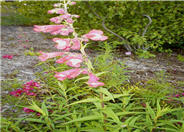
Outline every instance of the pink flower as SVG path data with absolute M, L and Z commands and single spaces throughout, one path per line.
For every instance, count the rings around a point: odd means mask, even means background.
M 36 96 L 36 94 L 32 91 L 36 89 L 33 88 L 38 87 L 40 87 L 40 85 L 36 82 L 32 80 L 23 85 L 24 87 L 22 89 L 18 89 L 14 91 L 10 92 L 10 95 L 16 96 L 17 97 L 21 95 L 22 93 L 26 93 L 26 95 L 32 96 Z
M 90 39 L 96 41 L 104 41 L 105 40 L 109 38 L 107 36 L 103 36 L 103 32 L 100 30 L 91 30 L 89 33 L 82 36 L 84 38 Z
M 175 95 L 176 99 L 177 98 L 181 96 L 178 94 Z
M 55 23 L 58 24 L 62 22 L 64 20 L 68 23 L 73 23 L 73 21 L 70 14 L 64 14 L 64 15 L 51 18 L 50 21 Z
M 72 24 L 73 22 L 72 18 L 67 18 L 66 21 L 67 22 Z
M 61 49 L 65 51 L 69 51 L 70 49 L 70 48 L 74 50 L 79 50 L 80 48 L 80 40 L 77 38 L 71 39 L 67 39 L 55 38 L 52 40 L 58 44 L 55 46 L 57 49 Z M 72 42 L 72 46 L 71 44 Z
M 84 74 L 88 74 L 88 69 L 86 68 L 84 68 L 81 73 Z
M 34 110 L 24 107 L 23 110 L 23 111 L 27 113 L 36 112 Z
M 75 50 L 79 50 L 81 45 L 80 42 L 81 41 L 77 38 L 75 38 L 71 40 L 73 44 L 71 47 L 71 49 Z
M 125 55 L 129 55 L 127 56 L 131 55 L 131 52 L 125 52 Z
M 82 55 L 78 55 L 76 56 L 71 56 L 71 58 L 65 63 L 69 66 L 74 67 L 80 67 L 80 63 L 84 62 L 83 61 Z
M 27 93 L 27 95 L 32 96 L 36 96 L 36 94 L 32 92 L 28 92 L 30 93 Z
M 76 3 L 77 2 L 73 2 L 69 3 L 69 5 L 75 5 Z
M 38 112 L 37 111 L 36 115 L 39 116 L 42 114 Z
M 73 28 L 68 27 L 64 28 L 59 31 L 58 31 L 60 35 L 66 36 L 73 32 L 75 30 L 71 29 Z M 57 32 L 56 33 L 57 35 Z
M 34 25 L 34 29 L 32 29 L 36 32 L 44 32 L 45 33 L 50 32 L 54 32 L 59 30 L 65 27 L 65 25 L 44 25 L 42 26 Z
M 71 69 L 66 71 L 60 72 L 56 72 L 56 75 L 53 77 L 55 77 L 59 80 L 62 81 L 66 79 L 71 79 L 76 77 L 82 73 L 83 74 L 87 73 L 86 72 L 85 73 L 86 69 L 77 68 L 75 69 Z
M 13 59 L 13 55 L 11 55 L 5 54 L 7 55 L 3 55 L 2 58 L 4 58 L 5 60 L 5 58 L 9 59 Z
M 33 80 L 30 81 L 23 85 L 25 86 L 38 87 L 40 87 L 40 85 L 36 82 Z
M 182 96 L 184 96 L 184 93 L 182 93 Z
M 65 14 L 61 16 L 61 18 L 66 19 L 71 18 L 71 15 L 69 14 Z
M 66 11 L 62 8 L 54 8 L 56 9 L 48 10 L 48 14 L 54 14 L 52 13 L 60 14 L 64 14 L 65 12 Z
M 21 95 L 23 92 L 21 89 L 17 89 L 17 90 L 10 92 L 10 95 L 17 97 Z
M 70 49 L 70 39 L 64 39 L 58 38 L 54 38 L 53 41 L 57 43 L 56 47 L 57 49 L 61 49 L 65 51 L 69 51 Z
M 57 60 L 56 63 L 65 63 L 65 61 L 67 65 L 73 67 L 80 67 L 80 63 L 83 62 L 83 59 L 81 54 L 72 54 L 68 55 L 64 57 Z
M 87 82 L 90 87 L 95 87 L 93 88 L 100 86 L 104 86 L 104 83 L 100 82 L 98 82 L 99 78 L 97 77 L 95 77 L 97 76 L 91 73 L 89 73 L 89 78 L 88 82 Z
M 58 24 L 62 22 L 62 18 L 61 20 L 60 16 L 56 17 L 54 17 L 50 19 L 50 21 L 55 23 Z
M 57 3 L 53 5 L 55 7 L 59 7 L 63 4 L 61 3 Z
M 63 36 L 69 35 L 72 31 L 73 33 L 73 29 L 71 27 L 64 25 L 48 25 L 40 26 L 34 25 L 34 29 L 32 29 L 36 32 L 38 32 L 51 33 L 53 35 L 58 35 L 56 34 L 65 35 Z
M 46 61 L 48 59 L 53 58 L 59 56 L 61 56 L 65 54 L 64 52 L 55 52 L 49 53 L 45 53 L 41 51 L 40 52 L 41 56 L 40 54 L 39 59 L 42 61 Z
M 79 18 L 81 16 L 77 15 L 72 15 L 72 17 Z

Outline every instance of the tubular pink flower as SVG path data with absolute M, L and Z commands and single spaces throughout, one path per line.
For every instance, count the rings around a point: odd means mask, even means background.
M 100 30 L 92 30 L 87 34 L 83 35 L 82 37 L 96 41 L 104 41 L 104 40 L 108 39 L 108 37 L 103 35 L 103 32 Z
M 66 21 L 67 22 L 71 24 L 74 22 L 72 18 L 67 18 Z
M 55 46 L 57 49 L 61 49 L 65 51 L 69 51 L 70 49 L 70 39 L 63 39 L 59 38 L 55 38 L 52 40 L 58 44 Z
M 24 107 L 23 110 L 26 114 L 27 113 L 36 112 L 34 110 Z
M 72 57 L 70 56 L 66 56 L 62 58 L 61 58 L 56 61 L 56 63 L 64 63 L 70 59 Z
M 63 4 L 59 3 L 56 3 L 52 6 L 57 7 L 59 7 Z
M 72 15 L 72 17 L 79 18 L 81 16 L 77 15 Z
M 77 2 L 73 2 L 69 3 L 69 5 L 75 5 L 76 3 Z
M 79 56 L 71 56 L 71 58 L 65 63 L 69 66 L 74 67 L 80 67 L 80 63 L 84 62 L 83 61 L 82 55 L 77 55 Z
M 68 55 L 64 57 L 57 60 L 56 63 L 65 63 L 65 61 L 67 65 L 73 67 L 80 67 L 80 63 L 83 62 L 83 59 L 81 54 L 72 54 Z
M 89 73 L 89 78 L 88 82 L 87 82 L 90 87 L 95 87 L 93 88 L 100 86 L 104 86 L 104 83 L 98 81 L 99 79 L 100 78 L 96 77 L 97 76 L 91 73 Z
M 66 11 L 62 8 L 54 8 L 56 9 L 48 10 L 48 14 L 54 14 L 52 13 L 60 14 L 64 14 L 65 12 Z
M 59 33 L 61 35 L 66 36 L 73 32 L 74 30 L 72 28 L 68 27 L 62 29 L 61 30 Z
M 73 29 L 71 27 L 64 25 L 48 25 L 40 26 L 34 25 L 34 29 L 32 29 L 36 32 L 38 32 L 51 33 L 53 35 L 58 35 L 56 34 L 65 35 L 63 36 L 69 35 L 69 33 L 73 32 Z
M 71 49 L 75 50 L 79 50 L 81 45 L 80 42 L 81 41 L 77 38 L 75 38 L 71 40 L 73 44 L 71 47 Z
M 71 69 L 69 70 L 58 73 L 57 72 L 55 76 L 58 80 L 62 81 L 66 79 L 66 78 L 71 79 L 77 77 L 80 73 L 81 69 Z
M 86 68 L 84 68 L 81 73 L 84 74 L 88 74 L 88 69 Z
M 62 18 L 61 20 L 60 17 L 54 17 L 50 19 L 50 21 L 55 23 L 58 24 L 62 22 Z
M 85 74 L 86 73 L 86 69 L 77 68 L 75 69 L 71 69 L 66 71 L 60 72 L 56 72 L 56 76 L 55 74 L 54 78 L 55 76 L 58 80 L 62 81 L 66 79 L 71 79 L 76 77 L 81 74 Z
M 45 53 L 41 51 L 40 50 L 41 56 L 40 54 L 39 59 L 42 61 L 46 61 L 47 59 L 54 58 L 54 57 L 61 56 L 65 54 L 64 52 L 55 52 L 49 53 Z
M 51 18 L 50 21 L 55 23 L 58 24 L 62 22 L 64 19 L 67 23 L 71 23 L 72 25 L 73 21 L 70 14 L 64 14 L 64 15 Z
M 67 27 L 64 25 L 44 25 L 42 26 L 34 25 L 34 29 L 32 29 L 36 32 L 44 32 L 44 33 L 57 31 L 61 29 Z
M 80 48 L 80 40 L 77 38 L 72 39 L 68 39 L 54 38 L 53 41 L 57 43 L 55 47 L 58 49 L 61 49 L 65 51 L 69 51 L 70 49 L 70 48 L 74 50 L 79 50 Z
M 66 19 L 71 18 L 71 15 L 69 14 L 65 14 L 61 16 L 61 18 Z

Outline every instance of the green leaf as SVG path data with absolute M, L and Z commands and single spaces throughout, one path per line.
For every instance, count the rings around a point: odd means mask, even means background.
M 66 124 L 68 124 L 76 122 L 81 122 L 85 121 L 98 120 L 103 119 L 103 116 L 99 115 L 91 115 L 89 116 L 88 116 L 76 119 L 65 123 Z
M 41 107 L 43 111 L 46 115 L 47 116 L 48 116 L 48 112 L 47 108 L 45 104 L 45 102 L 43 102 L 42 105 L 42 107 Z
M 115 102 L 113 95 L 114 94 L 112 94 L 105 88 L 102 88 L 95 90 L 99 92 L 97 93 L 102 93 L 106 95 L 110 98 L 112 99 L 110 100 L 113 100 Z
M 74 84 L 75 83 L 78 81 L 82 80 L 86 80 L 89 79 L 89 76 L 84 76 L 86 77 L 82 77 L 76 80 L 75 80 Z M 104 71 L 106 72 L 102 72 L 95 74 L 97 77 L 108 72 L 109 71 Z
M 119 98 L 125 96 L 129 96 L 125 94 L 113 94 L 114 99 Z M 103 100 L 106 101 L 110 101 L 111 99 L 111 97 L 104 97 Z
M 129 126 L 130 126 L 134 127 L 135 125 L 135 123 L 137 120 L 138 119 L 142 116 L 136 116 L 138 117 L 133 116 L 135 117 L 129 122 Z
M 112 109 L 108 108 L 104 109 L 103 110 L 103 111 L 107 116 L 108 117 L 112 118 L 116 123 L 121 123 L 118 117 L 113 111 Z
M 29 118 L 25 118 L 26 121 L 28 121 L 40 123 L 45 123 L 43 120 L 39 119 Z
M 31 106 L 27 106 L 27 108 L 34 110 L 37 112 L 41 113 L 43 116 L 46 116 L 46 113 L 37 105 L 36 104 L 33 100 Z
M 68 106 L 77 104 L 82 103 L 87 103 L 100 102 L 100 99 L 96 98 L 87 98 L 89 99 L 80 100 L 82 101 L 77 101 L 68 105 Z
M 147 112 L 148 112 L 152 119 L 155 119 L 155 114 L 154 110 L 150 107 L 149 103 L 146 103 Z

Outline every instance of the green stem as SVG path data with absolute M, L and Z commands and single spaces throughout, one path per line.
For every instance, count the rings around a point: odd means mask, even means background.
M 105 105 L 103 99 L 103 93 L 100 93 L 101 106 L 102 108 L 103 109 Z M 107 122 L 106 117 L 107 119 L 107 115 L 103 113 L 104 118 L 103 122 L 104 120 L 104 127 L 103 125 L 104 131 L 106 131 L 106 129 L 105 125 Z

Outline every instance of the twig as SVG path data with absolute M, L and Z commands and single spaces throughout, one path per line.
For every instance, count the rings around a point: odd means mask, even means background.
M 149 19 L 149 23 L 146 25 L 142 34 L 143 37 L 147 31 L 147 30 L 149 26 L 152 22 L 152 20 L 150 16 L 145 14 L 142 15 L 146 17 Z
M 115 33 L 111 30 L 106 27 L 105 25 L 105 21 L 106 17 L 104 18 L 103 18 L 96 13 L 92 8 L 88 2 L 87 1 L 88 6 L 93 13 L 100 19 L 102 20 L 102 27 L 107 31 L 111 33 L 122 40 L 123 41 L 129 42 L 126 40 L 126 39 Z M 124 44 L 125 48 L 129 51 L 132 51 L 132 49 L 129 44 Z

